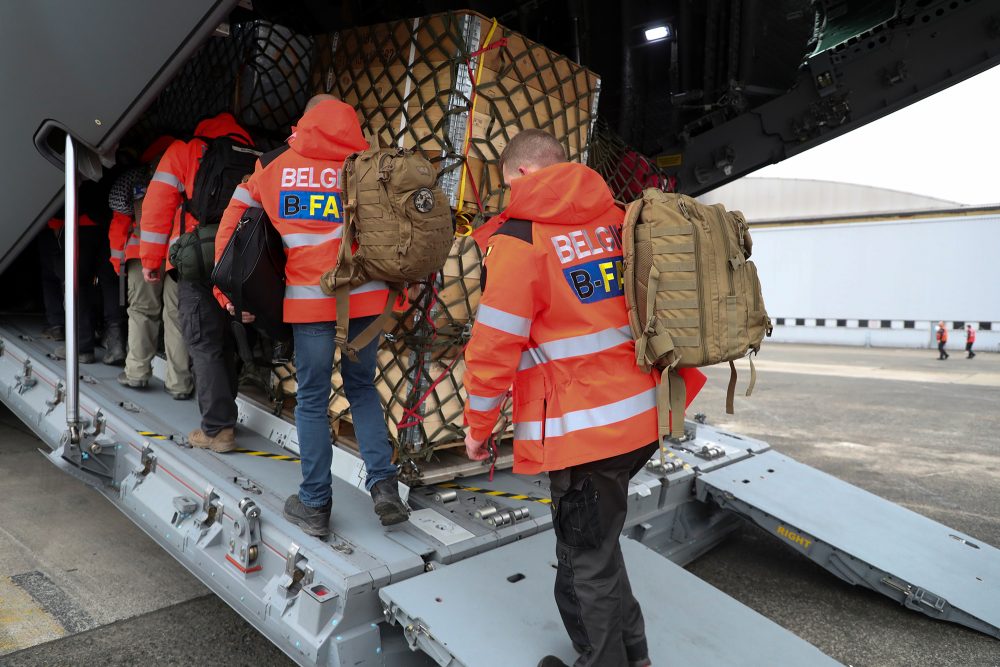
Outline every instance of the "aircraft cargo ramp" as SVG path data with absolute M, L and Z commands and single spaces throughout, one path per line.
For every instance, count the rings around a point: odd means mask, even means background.
M 955 622 L 1000 638 L 1000 553 L 998 549 L 774 451 L 770 451 L 700 475 L 695 484 L 700 499 L 709 500 L 752 521 L 783 542 L 849 583 L 865 586 L 933 618 Z
M 197 412 L 160 391 L 135 392 L 114 383 L 115 369 L 99 365 L 83 367 L 79 404 L 88 424 L 79 456 L 66 446 L 62 396 L 65 372 L 51 354 L 55 343 L 34 337 L 38 325 L 7 321 L 0 325 L 0 398 L 54 450 L 45 454 L 62 469 L 96 488 L 162 547 L 300 665 L 410 664 L 481 665 L 497 656 L 557 654 L 569 659 L 551 594 L 553 548 L 545 479 L 499 472 L 491 483 L 484 475 L 410 490 L 411 522 L 387 531 L 372 520 L 369 498 L 358 487 L 362 463 L 339 448 L 334 462 L 335 532 L 327 543 L 307 536 L 281 518 L 281 503 L 299 482 L 295 425 L 272 415 L 245 399 L 240 399 L 241 453 L 221 455 L 185 447 L 183 434 L 197 425 Z M 691 423 L 686 438 L 669 444 L 666 467 L 655 458 L 632 482 L 623 548 L 638 597 L 644 606 L 651 649 L 655 655 L 686 655 L 689 664 L 766 664 L 835 664 L 812 646 L 678 567 L 717 545 L 745 517 L 847 581 L 877 590 L 914 609 L 997 636 L 999 550 L 771 451 L 763 442 Z M 484 508 L 502 516 L 498 521 L 482 516 Z

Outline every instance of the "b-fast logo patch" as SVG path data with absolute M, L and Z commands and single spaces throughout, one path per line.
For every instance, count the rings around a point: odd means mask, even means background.
M 623 296 L 623 264 L 621 254 L 603 259 L 593 261 L 569 268 L 563 269 L 564 276 L 578 298 L 583 303 L 588 304 L 615 297 Z
M 343 223 L 343 209 L 341 196 L 340 192 L 293 191 L 281 190 L 279 203 L 282 218 L 289 219 L 301 219 L 316 220 L 334 223 Z

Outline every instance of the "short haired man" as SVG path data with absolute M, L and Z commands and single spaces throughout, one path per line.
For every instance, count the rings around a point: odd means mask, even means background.
M 658 435 L 654 376 L 638 369 L 623 291 L 621 229 L 624 215 L 601 176 L 583 164 L 569 163 L 560 142 L 541 130 L 525 130 L 515 136 L 500 156 L 504 178 L 511 188 L 510 204 L 501 215 L 505 221 L 489 240 L 484 261 L 486 282 L 470 342 L 466 350 L 467 452 L 471 459 L 486 459 L 485 441 L 490 437 L 509 387 L 513 384 L 514 471 L 528 474 L 549 473 L 557 559 L 555 598 L 565 627 L 580 656 L 575 666 L 650 665 L 641 610 L 631 591 L 619 543 L 626 513 L 628 483 L 656 451 Z M 539 663 L 540 667 L 557 667 L 565 663 L 549 655 Z
M 283 305 L 284 321 L 292 324 L 298 389 L 295 413 L 303 478 L 297 494 L 287 497 L 283 515 L 309 534 L 322 537 L 329 534 L 332 503 L 331 432 L 328 411 L 335 346 L 336 298 L 325 295 L 319 285 L 321 276 L 336 263 L 343 234 L 344 221 L 341 182 L 345 157 L 367 148 L 354 108 L 328 94 L 313 96 L 287 144 L 261 157 L 247 182 L 237 187 L 222 219 L 215 246 L 217 262 L 240 219 L 249 207 L 263 208 L 282 238 L 286 256 L 286 288 Z M 397 477 L 384 414 L 374 383 L 376 354 L 379 342 L 378 336 L 358 353 L 358 362 L 343 356 L 342 371 L 356 434 L 366 468 L 366 485 L 383 526 L 407 521 L 409 512 L 398 494 Z M 351 289 L 349 335 L 357 336 L 383 311 L 389 294 L 387 284 L 376 281 Z M 216 298 L 233 313 L 233 305 L 216 289 Z

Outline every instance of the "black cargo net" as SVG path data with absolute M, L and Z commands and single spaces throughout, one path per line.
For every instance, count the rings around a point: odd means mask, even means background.
M 241 125 L 249 130 L 259 147 L 269 149 L 278 146 L 291 131 L 291 126 L 301 115 L 310 94 L 309 78 L 312 65 L 313 39 L 264 20 L 232 25 L 229 36 L 213 36 L 191 57 L 123 141 L 140 151 L 159 135 L 166 134 L 180 138 L 190 138 L 199 120 L 224 112 L 232 112 Z
M 410 285 L 405 311 L 398 313 L 387 328 L 377 356 L 375 384 L 386 418 L 397 461 L 401 463 L 430 461 L 437 448 L 461 445 L 463 438 L 463 413 L 467 395 L 463 383 L 465 368 L 463 354 L 470 335 L 480 295 L 481 252 L 471 237 L 458 237 L 455 241 L 445 266 L 429 280 Z M 341 371 L 341 353 L 336 352 L 329 412 L 336 432 L 345 433 L 345 424 L 351 424 L 350 408 Z M 293 364 L 286 364 L 274 370 L 271 398 L 280 410 L 297 389 Z M 501 419 L 495 431 L 502 440 L 510 436 L 510 403 L 504 402 Z
M 639 197 L 645 188 L 656 188 L 668 191 L 674 191 L 675 183 L 673 177 L 669 176 L 650 159 L 625 143 L 621 138 L 612 131 L 603 119 L 599 119 L 595 124 L 587 163 L 602 176 L 608 184 L 616 200 L 627 203 Z
M 504 207 L 506 194 L 499 167 L 499 156 L 509 140 L 521 129 L 538 128 L 552 133 L 565 147 L 571 160 L 584 162 L 599 91 L 599 79 L 585 68 L 477 14 L 448 13 L 347 30 L 319 39 L 313 80 L 315 92 L 330 92 L 357 108 L 363 128 L 378 135 L 385 144 L 421 149 L 441 173 L 440 183 L 456 209 L 470 219 L 477 213 L 497 212 Z

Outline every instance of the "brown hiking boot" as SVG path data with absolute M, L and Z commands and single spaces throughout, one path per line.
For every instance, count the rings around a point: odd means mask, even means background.
M 191 432 L 188 436 L 188 441 L 191 446 L 198 448 L 210 449 L 212 451 L 218 453 L 225 453 L 230 452 L 236 449 L 235 434 L 234 428 L 226 428 L 221 430 L 214 436 L 209 436 L 201 429 L 197 429 Z

